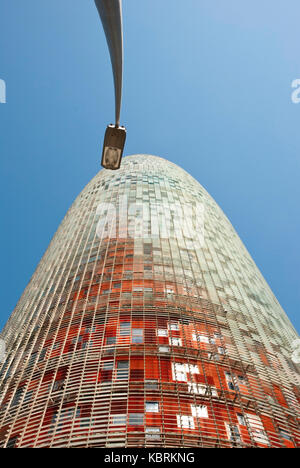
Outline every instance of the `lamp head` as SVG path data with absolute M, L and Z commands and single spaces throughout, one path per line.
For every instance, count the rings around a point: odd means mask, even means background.
M 102 155 L 102 159 L 101 163 L 104 168 L 112 170 L 116 170 L 120 168 L 121 161 L 126 138 L 126 131 L 125 127 L 115 126 L 111 124 L 107 127 L 105 135 Z

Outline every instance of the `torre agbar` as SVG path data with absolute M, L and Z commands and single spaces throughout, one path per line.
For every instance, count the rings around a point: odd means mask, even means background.
M 6 448 L 180 447 L 227 448 L 241 447 L 272 448 L 299 447 L 299 432 L 300 373 L 292 358 L 292 344 L 298 335 L 225 215 L 200 184 L 182 169 L 162 158 L 145 155 L 126 156 L 119 171 L 102 170 L 90 182 L 71 206 L 1 334 L 6 346 L 5 362 L 0 366 L 0 446 Z

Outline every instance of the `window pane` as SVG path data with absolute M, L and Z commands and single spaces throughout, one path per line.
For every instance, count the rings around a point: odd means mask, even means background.
M 192 414 L 194 417 L 203 418 L 208 418 L 208 411 L 206 406 L 202 405 L 198 406 L 194 405 L 191 405 L 191 410 Z
M 146 412 L 151 412 L 158 413 L 159 411 L 159 406 L 158 402 L 152 402 L 148 401 L 150 402 L 146 402 Z
M 146 433 L 146 438 L 149 439 L 156 440 L 160 440 L 160 428 L 158 427 L 147 427 L 145 431 Z
M 168 336 L 168 330 L 164 329 L 158 329 L 157 331 L 157 335 L 160 336 Z
M 112 424 L 115 425 L 126 425 L 126 415 L 124 414 L 115 414 L 117 415 L 112 415 Z
M 132 339 L 132 343 L 136 344 L 140 344 L 143 343 L 143 337 L 141 336 L 133 336 Z
M 116 342 L 116 337 L 107 337 L 107 343 L 108 345 L 115 344 Z
M 143 425 L 144 423 L 144 417 L 143 413 L 133 413 L 129 414 L 129 424 L 132 425 Z
M 127 361 L 118 361 L 117 366 L 118 369 L 128 369 L 129 362 Z
M 120 325 L 120 335 L 125 336 L 131 335 L 130 334 L 130 322 L 121 322 Z
M 155 380 L 146 380 L 145 383 L 145 388 L 149 390 L 154 390 L 158 388 L 158 382 Z

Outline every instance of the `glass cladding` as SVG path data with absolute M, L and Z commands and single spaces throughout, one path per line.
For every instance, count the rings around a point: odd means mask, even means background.
M 292 359 L 292 344 L 298 335 L 225 215 L 200 184 L 179 167 L 161 158 L 143 155 L 125 157 L 119 171 L 100 171 L 77 198 L 66 215 L 0 336 L 6 344 L 6 359 L 0 366 L 0 447 L 292 447 L 299 447 L 299 367 Z

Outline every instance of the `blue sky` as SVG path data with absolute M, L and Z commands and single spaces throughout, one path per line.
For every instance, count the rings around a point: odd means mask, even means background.
M 291 101 L 291 82 L 300 77 L 300 55 L 299 0 L 274 1 L 268 0 L 124 0 L 125 66 L 123 111 L 121 119 L 128 129 L 126 154 L 145 153 L 160 155 L 178 164 L 193 175 L 212 195 L 226 213 L 295 326 L 300 330 L 299 245 L 300 149 L 300 106 Z M 101 149 L 104 129 L 114 118 L 112 77 L 109 58 L 104 36 L 93 0 L 2 0 L 0 10 L 0 79 L 6 80 L 7 104 L 0 104 L 1 204 L 1 297 L 0 328 L 4 325 L 69 206 L 85 185 L 100 168 Z

